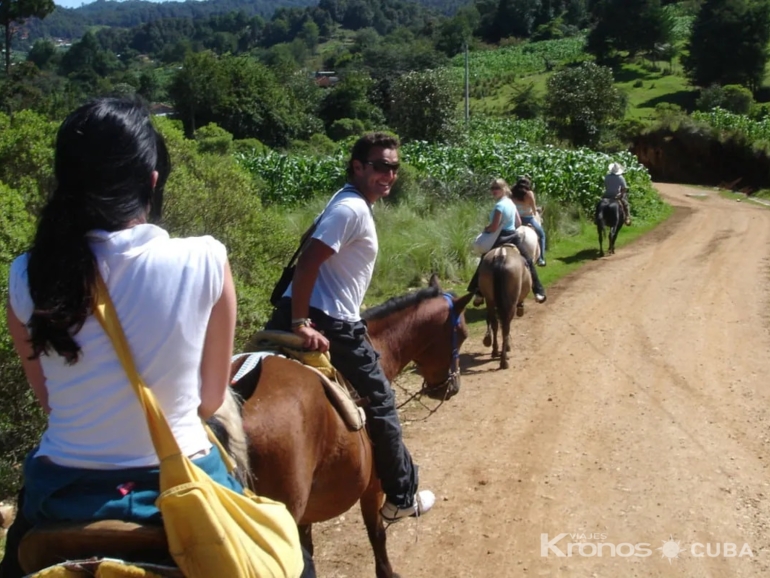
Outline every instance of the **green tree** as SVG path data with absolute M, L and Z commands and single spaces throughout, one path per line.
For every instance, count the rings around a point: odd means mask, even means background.
M 335 86 L 328 91 L 319 106 L 319 115 L 328 129 L 337 121 L 343 119 L 351 119 L 360 120 L 368 129 L 385 121 L 381 110 L 369 101 L 369 95 L 373 84 L 371 78 L 365 73 L 352 71 L 344 76 Z
M 139 77 L 139 86 L 136 92 L 151 103 L 157 101 L 162 92 L 162 89 L 159 77 L 155 70 L 144 70 Z
M 601 61 L 605 60 L 615 52 L 626 51 L 632 56 L 638 53 L 654 53 L 655 46 L 673 42 L 673 21 L 668 12 L 664 11 L 660 0 L 600 0 L 595 8 L 597 19 L 595 25 L 589 33 L 587 41 L 587 50 Z
M 5 70 L 7 75 L 10 71 L 10 62 L 12 46 L 13 25 L 22 23 L 28 18 L 32 17 L 43 19 L 54 10 L 55 6 L 53 0 L 0 0 L 0 23 L 4 28 Z
M 223 97 L 222 86 L 224 82 L 222 71 L 215 55 L 208 51 L 197 53 L 189 53 L 185 58 L 181 68 L 174 76 L 169 87 L 169 95 L 176 109 L 181 116 L 188 138 L 193 138 L 198 122 L 206 123 L 213 122 L 213 110 L 221 101 Z M 197 118 L 203 116 L 202 120 Z
M 616 121 L 622 119 L 626 106 L 626 96 L 615 87 L 612 72 L 608 67 L 596 65 L 592 62 L 587 62 L 578 67 L 564 69 L 556 73 L 548 79 L 545 103 L 545 115 L 550 125 L 562 138 L 566 138 L 574 144 L 591 146 L 599 142 L 603 132 Z
M 459 53 L 463 50 L 464 44 L 470 41 L 474 30 L 478 27 L 480 20 L 479 10 L 472 5 L 463 8 L 452 18 L 444 21 L 440 26 L 436 42 L 436 48 L 451 57 Z
M 34 63 L 40 70 L 47 70 L 55 67 L 58 59 L 58 52 L 56 47 L 52 41 L 45 39 L 36 41 L 28 55 L 27 60 Z
M 457 126 L 457 106 L 459 87 L 452 77 L 446 71 L 427 71 L 425 72 L 410 72 L 396 80 L 393 92 L 394 99 L 390 113 L 390 124 L 403 140 L 425 140 L 429 142 L 445 142 L 453 139 Z
M 690 53 L 684 59 L 683 64 L 692 82 L 698 86 L 707 86 L 713 84 L 742 84 L 755 92 L 761 84 L 768 55 L 767 46 L 770 39 L 770 0 L 705 0 L 694 22 L 688 48 Z

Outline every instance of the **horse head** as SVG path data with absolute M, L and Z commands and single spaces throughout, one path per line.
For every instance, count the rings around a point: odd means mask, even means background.
M 472 298 L 472 294 L 468 294 L 462 297 L 457 297 L 442 290 L 435 274 L 430 278 L 429 287 L 435 287 L 444 299 L 446 307 L 439 312 L 439 318 L 443 317 L 444 321 L 430 340 L 426 340 L 426 347 L 414 359 L 424 380 L 424 388 L 427 395 L 433 398 L 448 399 L 459 393 L 461 385 L 461 373 L 459 363 L 459 350 L 468 335 L 468 329 L 464 317 L 464 310 Z
M 411 360 L 415 363 L 424 381 L 423 390 L 433 397 L 449 398 L 459 391 L 460 383 L 459 350 L 468 333 L 463 312 L 473 294 L 458 298 L 442 290 L 434 274 L 427 288 L 402 296 L 394 298 L 381 305 L 366 311 L 364 316 L 367 321 L 370 336 L 376 349 L 380 352 L 382 365 L 388 378 L 393 379 Z

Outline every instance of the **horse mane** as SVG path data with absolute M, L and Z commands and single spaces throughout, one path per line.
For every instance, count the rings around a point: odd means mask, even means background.
M 392 298 L 382 304 L 366 310 L 362 312 L 362 316 L 365 320 L 369 321 L 382 319 L 392 314 L 406 309 L 419 304 L 428 299 L 435 298 L 441 294 L 441 289 L 436 286 L 431 286 L 414 292 Z
M 232 388 L 228 387 L 224 403 L 207 422 L 212 431 L 235 463 L 236 468 L 234 475 L 244 487 L 253 488 L 253 482 L 249 460 L 246 434 L 243 427 L 241 411 L 242 401 L 240 397 Z

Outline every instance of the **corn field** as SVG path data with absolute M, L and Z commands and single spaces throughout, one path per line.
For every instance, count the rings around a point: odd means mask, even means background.
M 536 143 L 544 139 L 546 127 L 537 121 L 483 120 L 474 123 L 462 141 L 452 145 L 431 144 L 426 142 L 411 142 L 401 147 L 401 160 L 409 169 L 418 188 L 430 190 L 447 200 L 464 200 L 484 193 L 491 178 L 501 177 L 513 183 L 518 175 L 528 174 L 534 179 L 538 196 L 548 201 L 577 206 L 589 213 L 603 192 L 603 178 L 610 162 L 619 162 L 626 167 L 626 177 L 632 197 L 642 201 L 640 209 L 648 203 L 656 205 L 659 201 L 651 186 L 651 180 L 647 170 L 629 151 L 610 155 L 586 149 L 564 149 Z M 291 205 L 303 204 L 318 195 L 326 197 L 344 183 L 347 150 L 342 147 L 329 157 L 287 155 L 271 151 L 241 157 L 241 162 L 262 184 L 263 203 Z

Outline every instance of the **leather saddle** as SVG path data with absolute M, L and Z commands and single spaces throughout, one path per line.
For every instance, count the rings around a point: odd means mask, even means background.
M 162 525 L 145 525 L 117 520 L 102 520 L 87 522 L 64 522 L 39 525 L 28 532 L 21 540 L 18 555 L 22 569 L 29 574 L 71 560 L 85 560 L 103 557 L 168 566 L 173 566 L 173 560 L 169 554 L 166 536 Z
M 300 363 L 317 373 L 324 386 L 327 396 L 349 429 L 356 432 L 365 426 L 366 419 L 364 409 L 360 406 L 363 402 L 358 396 L 355 390 L 339 371 L 333 367 L 329 354 L 316 351 L 304 350 L 302 338 L 290 332 L 268 330 L 258 332 L 250 339 L 247 349 L 254 353 L 238 355 L 232 369 L 235 376 L 244 374 L 242 366 L 249 363 L 248 356 L 253 355 L 261 358 L 260 354 L 267 352 L 281 354 Z

